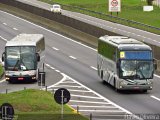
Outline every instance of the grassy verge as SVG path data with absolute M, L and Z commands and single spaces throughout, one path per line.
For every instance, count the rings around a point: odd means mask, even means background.
M 131 20 L 145 24 L 159 28 L 160 28 L 160 17 L 159 12 L 160 14 L 160 8 L 156 6 L 154 6 L 154 10 L 151 12 L 143 12 L 143 6 L 146 5 L 146 2 L 139 0 L 122 0 L 122 10 L 119 14 L 118 17 L 123 18 L 130 20 Z M 90 10 L 103 13 L 103 14 L 110 15 L 110 14 L 108 11 L 108 1 L 104 0 L 81 0 L 77 1 L 73 0 L 40 0 L 46 2 L 53 4 L 55 2 L 57 2 L 64 5 L 76 6 Z M 129 23 L 126 21 L 121 20 L 108 17 L 107 18 L 99 14 L 91 13 L 92 12 L 87 12 L 83 10 L 73 9 L 73 7 L 68 8 L 64 7 L 64 9 L 71 9 L 69 10 L 80 12 L 103 19 L 119 23 L 134 27 L 145 30 L 150 31 L 152 31 L 159 34 L 160 32 L 157 32 L 158 30 L 153 30 L 151 27 L 150 29 L 143 27 L 145 26 L 141 26 L 131 23 Z M 113 13 L 113 16 L 117 16 L 117 14 L 115 13 Z
M 3 72 L 3 68 L 1 64 L 0 65 L 0 78 L 2 76 Z
M 17 92 L 15 92 L 7 94 L 0 94 L 0 105 L 3 103 L 10 103 L 14 107 L 16 116 L 18 117 L 18 120 L 56 120 L 60 120 L 61 118 L 61 114 L 60 116 L 61 111 L 61 107 L 59 104 L 55 103 L 53 96 L 50 92 L 40 91 L 41 90 L 28 89 L 30 90 L 25 90 Z M 87 120 L 87 118 L 75 113 L 74 112 L 69 106 L 65 105 L 64 106 L 64 120 Z

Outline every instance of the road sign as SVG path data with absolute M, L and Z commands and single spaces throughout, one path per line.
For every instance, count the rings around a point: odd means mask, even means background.
M 121 0 L 109 0 L 109 12 L 120 12 L 121 10 Z
M 45 86 L 45 72 L 40 72 L 39 70 L 38 75 L 38 86 Z
M 14 116 L 14 109 L 11 104 L 7 103 L 5 103 L 1 105 L 0 110 L 0 119 L 5 120 L 13 120 Z
M 55 93 L 54 96 L 55 101 L 59 104 L 65 104 L 69 102 L 70 98 L 70 93 L 67 89 L 63 88 L 58 89 Z

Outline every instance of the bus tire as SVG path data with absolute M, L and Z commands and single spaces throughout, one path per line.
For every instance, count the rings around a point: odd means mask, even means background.
M 118 90 L 116 87 L 116 79 L 114 77 L 114 87 L 115 91 L 119 91 Z
M 143 93 L 147 93 L 147 90 L 142 90 Z

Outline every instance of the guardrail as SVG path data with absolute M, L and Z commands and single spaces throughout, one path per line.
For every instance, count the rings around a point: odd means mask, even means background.
M 158 34 L 160 34 L 160 28 L 145 24 L 135 21 L 126 19 L 125 18 L 121 18 L 119 17 L 106 14 L 99 12 L 94 11 L 86 9 L 87 8 L 83 8 L 76 6 L 72 6 L 68 5 L 60 4 L 61 5 L 63 9 L 75 12 L 77 12 L 89 15 L 95 17 L 105 20 L 120 24 L 127 25 L 127 26 L 136 28 L 144 30 L 150 32 Z M 50 4 L 53 4 L 52 0 L 51 2 L 50 0 Z M 57 4 L 59 4 L 58 2 Z

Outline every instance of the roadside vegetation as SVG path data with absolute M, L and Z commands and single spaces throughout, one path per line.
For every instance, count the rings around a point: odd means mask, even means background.
M 136 0 L 121 0 L 122 2 L 122 9 L 120 13 L 119 12 L 118 17 L 123 18 L 130 20 L 131 20 L 145 24 L 159 28 L 160 28 L 160 7 L 156 6 L 154 6 L 154 10 L 150 12 L 143 12 L 143 6 L 146 5 L 147 5 L 147 3 L 146 1 Z M 79 11 L 72 8 L 71 7 L 76 6 L 79 7 L 89 10 L 104 13 L 102 14 L 110 15 L 110 13 L 108 11 L 108 0 L 77 0 L 79 1 L 73 0 L 41 0 L 41 1 L 50 3 L 51 4 L 58 3 L 63 5 L 63 9 L 67 9 L 73 11 L 81 12 L 87 14 L 104 19 L 106 19 L 107 18 L 104 18 L 98 14 L 95 14 L 81 10 L 79 10 Z M 112 19 L 114 18 L 110 19 L 110 21 L 111 21 L 115 21 L 114 22 L 125 24 L 129 24 L 127 23 L 122 23 L 121 19 L 116 21 Z M 69 5 L 70 7 L 71 8 L 67 7 L 64 7 L 64 5 Z M 117 13 L 114 13 L 111 15 L 116 16 L 117 16 Z M 132 25 L 133 27 L 135 26 L 133 25 Z M 108 19 L 109 21 L 109 17 Z M 138 27 L 137 25 L 136 27 Z
M 0 105 L 2 105 L 4 103 L 10 103 L 13 107 L 15 111 L 15 118 L 18 118 L 18 120 L 60 120 L 61 118 L 61 105 L 57 104 L 54 100 L 54 99 L 53 95 L 49 92 L 43 91 L 42 90 L 28 89 L 29 90 L 25 90 L 11 93 L 7 94 L 0 94 Z M 65 105 L 64 106 L 64 119 L 62 120 L 88 120 L 88 119 L 80 115 L 75 113 L 69 106 Z
M 1 64 L 0 65 L 0 78 L 2 76 L 3 72 L 3 68 Z

